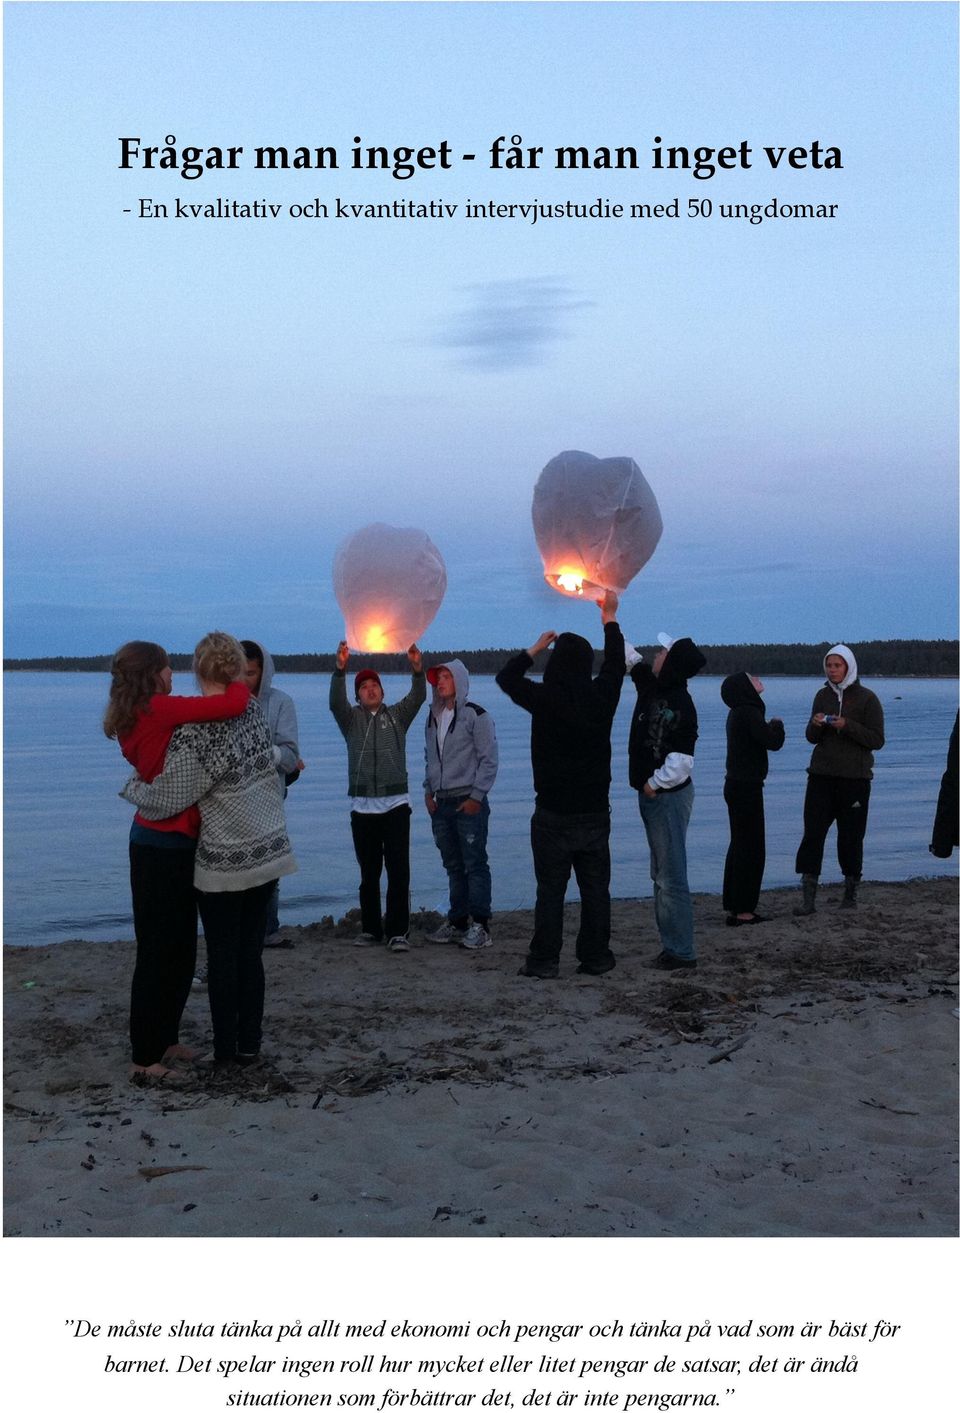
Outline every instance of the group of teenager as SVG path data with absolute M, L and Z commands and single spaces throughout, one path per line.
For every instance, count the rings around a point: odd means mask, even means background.
M 132 1074 L 144 1080 L 177 1081 L 176 1061 L 197 1058 L 179 1039 L 179 1022 L 196 973 L 197 911 L 206 938 L 207 976 L 216 1066 L 254 1065 L 260 1053 L 264 999 L 262 949 L 278 942 L 278 880 L 297 869 L 285 824 L 283 798 L 302 768 L 293 702 L 272 685 L 273 662 L 261 644 L 216 631 L 197 644 L 193 665 L 201 696 L 174 697 L 169 657 L 157 643 L 129 642 L 116 653 L 104 728 L 136 771 L 121 794 L 137 807 L 128 844 L 137 953 L 131 993 Z M 688 684 L 706 662 L 691 638 L 659 635 L 659 651 L 648 664 L 620 632 L 614 593 L 599 600 L 605 649 L 596 675 L 593 646 L 579 634 L 547 632 L 505 664 L 495 681 L 530 718 L 535 805 L 529 832 L 537 888 L 533 932 L 519 975 L 547 980 L 559 976 L 565 895 L 572 872 L 582 901 L 575 947 L 578 973 L 601 976 L 617 964 L 610 945 L 610 836 L 611 730 L 626 675 L 637 690 L 629 737 L 629 771 L 647 840 L 660 951 L 651 965 L 670 971 L 696 968 L 692 905 L 687 876 L 686 836 L 694 799 L 693 772 L 698 723 Z M 346 743 L 351 834 L 360 873 L 360 945 L 409 951 L 411 806 L 406 753 L 408 731 L 433 688 L 425 722 L 423 798 L 450 888 L 447 917 L 428 940 L 476 951 L 491 945 L 492 895 L 486 840 L 499 755 L 493 716 L 470 698 L 469 673 L 457 658 L 425 669 L 419 648 L 410 647 L 411 689 L 393 705 L 386 703 L 380 676 L 367 667 L 354 674 L 352 705 L 347 690 L 348 645 L 339 643 L 328 704 Z M 797 868 L 803 883 L 798 915 L 813 914 L 827 833 L 835 822 L 846 909 L 857 905 L 874 752 L 884 745 L 883 712 L 877 697 L 860 683 L 854 653 L 840 643 L 824 659 L 826 681 L 815 697 L 805 736 L 812 745 Z M 722 894 L 729 927 L 756 925 L 765 858 L 763 791 L 770 753 L 784 745 L 783 722 L 765 717 L 762 681 L 742 671 L 725 679 L 720 692 L 728 710 L 725 797 L 731 827 Z M 549 648 L 540 682 L 527 675 Z

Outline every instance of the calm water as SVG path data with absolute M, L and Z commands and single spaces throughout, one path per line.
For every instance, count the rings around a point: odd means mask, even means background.
M 115 744 L 104 739 L 99 724 L 109 682 L 100 674 L 6 673 L 4 677 L 6 830 L 4 908 L 5 941 L 15 944 L 133 936 L 125 855 L 131 810 L 116 794 L 129 772 Z M 867 679 L 884 703 L 888 743 L 877 759 L 865 853 L 865 877 L 888 880 L 954 872 L 954 861 L 937 861 L 928 851 L 933 814 L 958 697 L 956 681 Z M 297 702 L 306 770 L 287 796 L 288 823 L 301 871 L 282 882 L 281 921 L 300 924 L 356 906 L 357 871 L 349 835 L 345 748 L 327 708 L 328 677 L 295 675 L 275 679 Z M 501 755 L 500 775 L 492 797 L 490 845 L 495 909 L 531 906 L 534 888 L 527 837 L 533 790 L 529 759 L 529 717 L 506 699 L 490 677 L 474 678 L 471 695 L 495 714 Z M 782 716 L 787 728 L 787 745 L 772 760 L 766 790 L 768 852 L 765 882 L 770 887 L 794 882 L 793 861 L 800 833 L 805 771 L 811 749 L 802 737 L 817 679 L 770 678 L 765 695 L 768 716 Z M 696 891 L 720 892 L 728 825 L 722 796 L 725 714 L 716 677 L 692 683 L 701 723 L 695 774 L 696 801 L 688 839 L 691 885 Z M 626 741 L 635 693 L 627 681 L 615 725 L 612 848 L 614 896 L 648 896 L 650 892 L 646 850 L 634 792 L 626 784 Z M 413 907 L 445 908 L 445 878 L 420 799 L 424 707 L 407 738 L 414 807 L 412 835 Z M 384 678 L 388 701 L 405 693 L 409 678 Z M 825 881 L 839 876 L 830 838 L 825 859 Z M 175 680 L 174 691 L 191 694 L 193 680 L 184 675 Z

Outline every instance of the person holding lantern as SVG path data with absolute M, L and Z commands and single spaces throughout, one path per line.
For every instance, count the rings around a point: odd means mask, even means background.
M 692 768 L 698 730 L 697 713 L 686 682 L 704 667 L 706 659 L 689 637 L 674 639 L 662 633 L 657 636 L 661 647 L 651 666 L 641 661 L 634 648 L 627 652 L 637 696 L 629 737 L 629 782 L 639 793 L 639 807 L 650 851 L 650 871 L 654 887 L 654 908 L 662 951 L 651 965 L 664 970 L 696 968 L 692 907 L 687 877 L 686 834 L 693 803 Z
M 512 658 L 495 678 L 502 690 L 531 716 L 531 752 L 536 800 L 531 823 L 531 842 L 537 886 L 533 937 L 520 975 L 545 979 L 557 978 L 562 944 L 564 897 L 572 868 L 576 876 L 581 898 L 580 926 L 575 947 L 579 974 L 601 975 L 616 966 L 610 943 L 610 912 L 609 789 L 611 777 L 610 736 L 625 673 L 623 636 L 616 621 L 618 598 L 609 589 L 599 601 L 606 649 L 599 675 L 593 677 L 593 648 L 587 640 L 573 633 L 544 632 L 530 648 Z M 554 645 L 540 684 L 525 678 L 535 659 L 549 645 Z
M 347 703 L 345 675 L 350 652 L 346 641 L 339 642 L 329 696 L 330 709 L 346 741 L 348 756 L 348 792 L 351 798 L 351 832 L 361 875 L 359 895 L 362 932 L 355 945 L 370 946 L 386 940 L 391 952 L 408 952 L 410 862 L 409 857 L 410 809 L 406 760 L 406 733 L 426 698 L 421 652 L 414 643 L 406 652 L 413 671 L 410 692 L 393 706 L 386 706 L 380 676 L 370 668 L 359 671 L 354 678 L 355 707 Z M 381 912 L 380 878 L 385 867 L 387 876 L 386 913 Z

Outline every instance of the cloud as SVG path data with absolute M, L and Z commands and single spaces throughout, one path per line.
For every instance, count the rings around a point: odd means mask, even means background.
M 490 281 L 468 286 L 465 291 L 469 301 L 464 309 L 454 317 L 451 329 L 437 340 L 443 345 L 463 350 L 462 363 L 488 372 L 541 364 L 546 361 L 550 343 L 572 336 L 564 324 L 570 314 L 593 306 L 593 301 L 578 297 L 576 291 L 547 277 L 500 281 Z

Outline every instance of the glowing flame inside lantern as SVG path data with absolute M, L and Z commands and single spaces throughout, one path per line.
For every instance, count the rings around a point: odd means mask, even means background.
M 556 586 L 566 592 L 582 596 L 583 592 L 583 575 L 570 571 L 563 571 L 556 576 Z
M 389 643 L 387 635 L 381 625 L 372 625 L 363 629 L 363 641 L 362 646 L 364 650 L 372 652 L 384 652 L 389 651 Z

